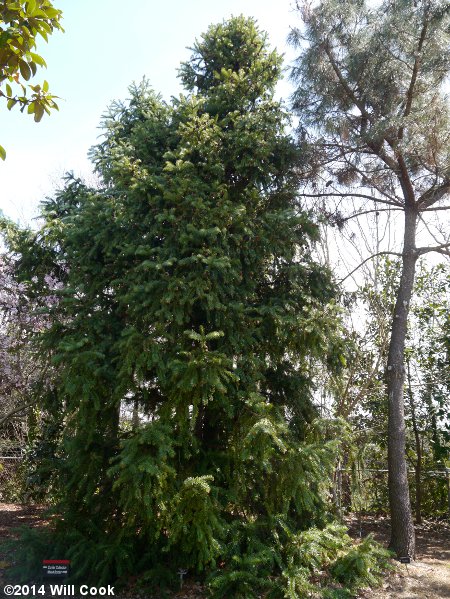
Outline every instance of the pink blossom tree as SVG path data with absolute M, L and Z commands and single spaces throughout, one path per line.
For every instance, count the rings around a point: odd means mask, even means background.
M 36 388 L 51 384 L 51 377 L 48 366 L 44 367 L 42 358 L 35 348 L 31 340 L 33 334 L 47 327 L 51 316 L 40 308 L 29 293 L 30 288 L 39 281 L 35 276 L 29 284 L 17 281 L 14 271 L 14 261 L 3 253 L 0 257 L 0 436 L 16 443 L 22 443 L 26 437 L 28 426 L 24 418 L 36 404 Z M 43 303 L 48 307 L 54 306 L 59 301 L 54 291 L 62 286 L 52 275 L 46 275 L 42 280 L 48 291 Z

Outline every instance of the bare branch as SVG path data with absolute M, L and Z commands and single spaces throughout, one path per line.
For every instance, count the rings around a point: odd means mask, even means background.
M 431 238 L 435 241 L 437 245 L 441 245 L 442 241 L 436 237 L 430 227 L 421 213 L 419 213 L 419 217 L 421 221 L 422 222 Z
M 344 158 L 345 162 L 355 170 L 361 177 L 364 182 L 367 186 L 375 189 L 382 195 L 386 197 L 393 202 L 399 204 L 397 205 L 402 206 L 402 200 L 395 195 L 393 195 L 385 189 L 378 185 L 373 179 L 368 176 L 365 171 L 360 169 L 354 164 L 345 157 Z M 371 151 L 371 152 L 373 156 L 373 152 Z
M 38 399 L 39 398 L 34 398 L 33 401 L 22 404 L 9 411 L 6 415 L 1 418 L 0 419 L 0 427 L 6 422 L 13 416 L 17 413 L 27 409 L 37 403 Z
M 341 222 L 345 222 L 353 218 L 356 218 L 360 216 L 372 213 L 376 213 L 377 214 L 380 212 L 390 212 L 394 210 L 401 211 L 403 211 L 403 208 L 397 207 L 391 207 L 389 208 L 384 208 L 374 209 L 356 212 L 348 216 L 341 219 Z
M 382 199 L 376 198 L 372 196 L 364 194 L 348 192 L 344 192 L 340 193 L 336 192 L 323 193 L 307 194 L 301 193 L 301 197 L 317 197 L 315 198 L 324 197 L 328 197 L 332 196 L 344 198 L 348 197 L 348 198 L 352 197 L 365 199 L 372 202 L 376 202 L 388 205 L 396 206 L 401 209 L 402 205 L 399 203 Z
M 361 267 L 366 263 L 372 259 L 378 256 L 383 255 L 395 255 L 401 258 L 402 254 L 398 252 L 388 251 L 382 251 L 374 254 L 370 256 L 363 261 L 355 268 L 342 279 L 340 280 L 339 281 L 340 285 L 342 283 L 351 276 Z
M 379 351 L 378 357 L 376 362 L 371 371 L 368 377 L 357 394 L 349 403 L 346 407 L 345 413 L 344 410 L 344 406 L 340 404 L 339 407 L 342 411 L 341 411 L 340 415 L 347 419 L 359 402 L 364 396 L 373 381 L 379 370 L 380 365 L 383 359 L 383 352 Z M 384 340 L 384 345 L 386 345 L 386 340 Z
M 431 207 L 446 195 L 450 193 L 450 181 L 447 181 L 439 187 L 434 189 L 433 188 L 428 190 L 419 198 L 418 203 L 418 208 L 423 211 Z
M 439 207 L 426 208 L 421 210 L 421 212 L 428 212 L 441 211 L 450 210 L 450 206 L 437 206 Z
M 441 244 L 437 246 L 432 246 L 417 248 L 417 251 L 418 255 L 422 255 L 431 252 L 435 252 L 440 253 L 444 255 L 450 256 L 450 241 L 449 243 Z

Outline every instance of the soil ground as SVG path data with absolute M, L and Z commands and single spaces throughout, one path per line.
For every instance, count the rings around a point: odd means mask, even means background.
M 359 595 L 365 599 L 441 599 L 450 598 L 450 525 L 445 522 L 428 522 L 416 526 L 416 561 L 409 565 L 399 564 L 396 571 L 387 576 L 381 588 L 363 592 Z M 387 545 L 389 538 L 389 520 L 386 518 L 363 517 L 361 523 L 356 518 L 347 522 L 353 537 L 365 536 L 370 533 L 382 544 Z
M 450 599 L 450 525 L 444 522 L 435 523 L 427 522 L 416 527 L 417 541 L 417 561 L 407 566 L 402 564 L 386 578 L 381 588 L 361 592 L 359 598 L 364 599 Z M 46 525 L 43 506 L 28 506 L 0 503 L 0 541 L 14 536 L 13 529 L 23 525 L 35 527 Z M 377 540 L 386 545 L 389 533 L 389 522 L 387 518 L 365 517 L 360 521 L 355 518 L 347 521 L 351 534 L 356 538 L 372 533 Z M 199 586 L 190 586 L 176 595 L 177 599 L 194 599 L 204 596 Z M 0 597 L 4 582 L 4 574 L 12 558 L 0 549 Z

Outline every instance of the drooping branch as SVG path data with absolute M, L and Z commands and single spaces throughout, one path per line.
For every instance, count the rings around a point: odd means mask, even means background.
M 388 190 L 377 184 L 373 177 L 369 177 L 364 170 L 360 169 L 356 165 L 345 158 L 346 162 L 355 172 L 359 174 L 362 180 L 368 188 L 372 188 L 379 192 L 379 193 L 398 205 L 403 206 L 402 198 L 401 199 L 393 193 L 388 192 Z M 373 157 L 373 153 L 371 150 L 370 153 Z

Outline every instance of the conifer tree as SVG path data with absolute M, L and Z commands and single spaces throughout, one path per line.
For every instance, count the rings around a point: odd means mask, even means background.
M 337 338 L 332 277 L 311 258 L 318 227 L 296 205 L 298 150 L 286 132 L 287 116 L 273 96 L 282 61 L 252 20 L 239 17 L 210 28 L 192 50 L 192 57 L 179 71 L 188 93 L 168 105 L 144 84 L 132 87 L 129 102 L 114 105 L 104 119 L 105 139 L 91 154 L 104 186 L 93 190 L 72 177 L 54 199 L 44 203 L 45 224 L 32 245 L 17 247 L 23 276 L 32 271 L 38 278 L 51 271 L 63 284 L 52 328 L 41 337 L 42 346 L 52 350 L 61 375 L 56 395 L 44 399 L 48 409 L 61 413 L 65 425 L 56 477 L 64 520 L 57 522 L 54 551 L 65 549 L 80 580 L 89 575 L 98 582 L 145 570 L 153 581 L 166 568 L 215 571 L 215 595 L 255 597 L 263 588 L 290 588 L 290 597 L 298 597 L 318 563 L 328 564 L 349 541 L 340 526 L 327 526 L 328 514 L 323 502 L 338 446 L 337 428 L 327 437 L 316 432 L 310 364 L 319 359 L 336 368 L 342 358 Z M 120 414 L 134 409 L 132 428 Z
M 391 220 L 395 211 L 403 214 L 403 239 L 397 251 L 377 251 L 359 266 L 379 255 L 392 254 L 401 257 L 402 267 L 392 319 L 385 375 L 388 410 L 388 458 L 391 529 L 390 547 L 400 556 L 415 556 L 415 536 L 409 494 L 405 448 L 404 388 L 405 374 L 405 344 L 409 311 L 418 257 L 432 252 L 450 256 L 450 242 L 445 224 L 450 192 L 450 161 L 449 157 L 450 117 L 447 86 L 450 69 L 450 9 L 446 0 L 385 0 L 375 5 L 363 0 L 322 0 L 314 5 L 306 0 L 296 3 L 304 21 L 303 29 L 292 29 L 290 40 L 301 51 L 292 73 L 297 85 L 293 98 L 295 108 L 299 116 L 301 136 L 310 156 L 309 175 L 315 176 L 315 187 L 305 192 L 305 197 L 327 199 L 327 213 L 340 228 L 349 220 L 369 213 L 378 216 L 385 213 Z M 421 220 L 428 231 L 433 215 L 437 224 L 436 233 L 431 232 L 429 245 L 422 245 L 419 224 Z

